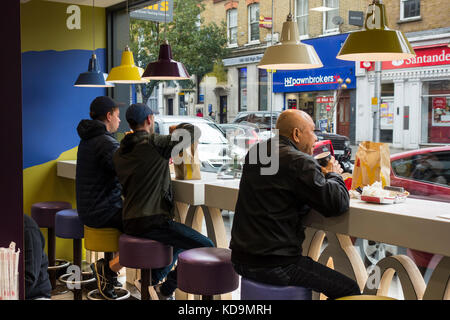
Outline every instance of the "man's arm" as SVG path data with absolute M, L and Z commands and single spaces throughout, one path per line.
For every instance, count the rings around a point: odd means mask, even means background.
M 109 138 L 105 138 L 100 140 L 97 146 L 98 156 L 98 158 L 102 167 L 103 168 L 108 171 L 115 174 L 115 170 L 113 160 L 113 156 L 114 154 L 120 146 L 119 142 L 112 138 L 108 139 Z
M 25 262 L 25 286 L 26 290 L 30 290 L 35 287 L 37 280 L 38 280 L 41 268 L 42 250 L 42 244 L 40 240 L 40 235 L 35 231 L 30 228 L 25 228 L 24 236 L 25 244 Z
M 338 173 L 333 172 L 329 172 L 324 175 L 320 166 L 311 159 L 301 158 L 295 163 L 296 171 L 296 181 L 298 184 L 297 193 L 302 201 L 326 217 L 338 216 L 345 212 L 349 209 L 349 194 L 342 178 Z
M 172 154 L 172 150 L 179 144 L 180 150 L 187 148 L 192 144 L 198 141 L 201 135 L 201 130 L 197 127 L 189 123 L 182 123 L 178 125 L 170 127 L 170 135 L 163 135 L 153 134 L 151 140 L 158 151 L 163 157 L 167 159 L 171 158 Z M 183 142 L 184 137 L 189 139 Z M 176 131 L 179 129 L 183 130 L 185 131 Z

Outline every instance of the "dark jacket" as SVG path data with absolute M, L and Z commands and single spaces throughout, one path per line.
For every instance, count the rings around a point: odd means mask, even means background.
M 106 130 L 106 126 L 101 121 L 95 120 L 82 120 L 78 125 L 77 130 L 81 140 L 78 148 L 76 172 L 76 192 L 77 208 L 79 216 L 83 224 L 92 227 L 101 227 L 111 219 L 122 207 L 121 186 L 115 172 L 112 159 L 114 153 L 119 147 L 119 142 Z
M 326 217 L 337 216 L 347 211 L 349 207 L 349 195 L 344 182 L 340 175 L 331 172 L 324 177 L 316 160 L 311 156 L 299 151 L 293 143 L 287 138 L 280 136 L 279 145 L 279 169 L 275 175 L 261 175 L 261 162 L 258 154 L 257 164 L 249 164 L 249 152 L 246 157 L 241 179 L 239 192 L 231 234 L 232 263 L 256 266 L 270 266 L 285 265 L 297 260 L 302 253 L 302 243 L 305 237 L 302 222 L 303 217 L 313 208 Z M 262 144 L 266 144 L 270 155 L 272 139 L 254 146 L 258 149 Z
M 44 250 L 45 244 L 45 240 L 36 222 L 29 215 L 24 215 L 24 246 L 25 252 L 24 256 L 25 270 L 25 299 L 50 298 L 52 289 L 47 270 L 48 266 L 48 259 Z
M 145 131 L 137 131 L 125 136 L 114 156 L 114 162 L 119 180 L 123 187 L 124 202 L 123 213 L 124 232 L 128 234 L 137 235 L 147 232 L 150 228 L 159 226 L 165 222 L 174 218 L 174 203 L 169 165 L 172 149 L 180 142 L 171 140 L 171 135 L 150 134 Z M 181 124 L 176 127 L 186 129 L 191 134 L 192 142 L 199 139 L 199 129 L 195 129 L 198 135 L 194 137 L 194 126 L 190 124 Z

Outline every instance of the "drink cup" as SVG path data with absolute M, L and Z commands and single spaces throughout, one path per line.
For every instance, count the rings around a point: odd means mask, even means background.
M 331 154 L 328 150 L 327 152 L 323 152 L 319 154 L 314 157 L 318 162 L 320 166 L 324 167 L 328 167 L 327 166 L 331 158 Z

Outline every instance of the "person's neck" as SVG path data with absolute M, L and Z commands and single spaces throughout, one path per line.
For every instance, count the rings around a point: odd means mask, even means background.
M 141 132 L 143 131 L 149 133 L 150 133 L 150 128 L 146 127 L 138 127 L 140 128 L 135 128 L 137 129 L 133 130 L 134 132 L 141 131 Z

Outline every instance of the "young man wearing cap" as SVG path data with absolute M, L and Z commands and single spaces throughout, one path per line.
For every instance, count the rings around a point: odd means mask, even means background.
M 177 286 L 177 270 L 170 271 L 175 263 L 179 253 L 185 250 L 200 247 L 214 247 L 213 242 L 209 239 L 186 225 L 174 221 L 174 203 L 172 191 L 169 163 L 173 149 L 182 145 L 189 146 L 200 138 L 201 131 L 191 124 L 183 123 L 171 127 L 171 130 L 184 129 L 184 133 L 189 133 L 185 140 L 180 142 L 169 135 L 154 134 L 154 118 L 152 110 L 144 104 L 133 104 L 127 109 L 126 118 L 133 132 L 125 136 L 114 156 L 114 163 L 118 177 L 123 187 L 124 203 L 123 217 L 124 233 L 134 236 L 151 239 L 173 247 L 173 264 L 165 268 L 152 270 L 152 280 L 157 283 L 167 276 L 167 280 L 163 283 L 149 288 L 156 291 L 159 299 L 170 299 Z
M 76 194 L 77 208 L 80 219 L 86 226 L 94 228 L 116 228 L 123 232 L 122 219 L 122 209 L 123 205 L 121 195 L 122 189 L 115 172 L 112 158 L 114 153 L 119 147 L 119 142 L 111 135 L 118 130 L 120 122 L 119 115 L 119 104 L 107 96 L 99 96 L 93 100 L 90 106 L 90 119 L 81 120 L 77 128 L 81 140 L 78 148 L 76 172 Z M 108 299 L 116 299 L 117 295 L 114 290 L 114 286 L 122 286 L 117 280 L 117 274 L 121 268 L 118 254 L 108 264 L 103 258 L 91 265 L 97 279 L 98 289 L 103 296 Z

